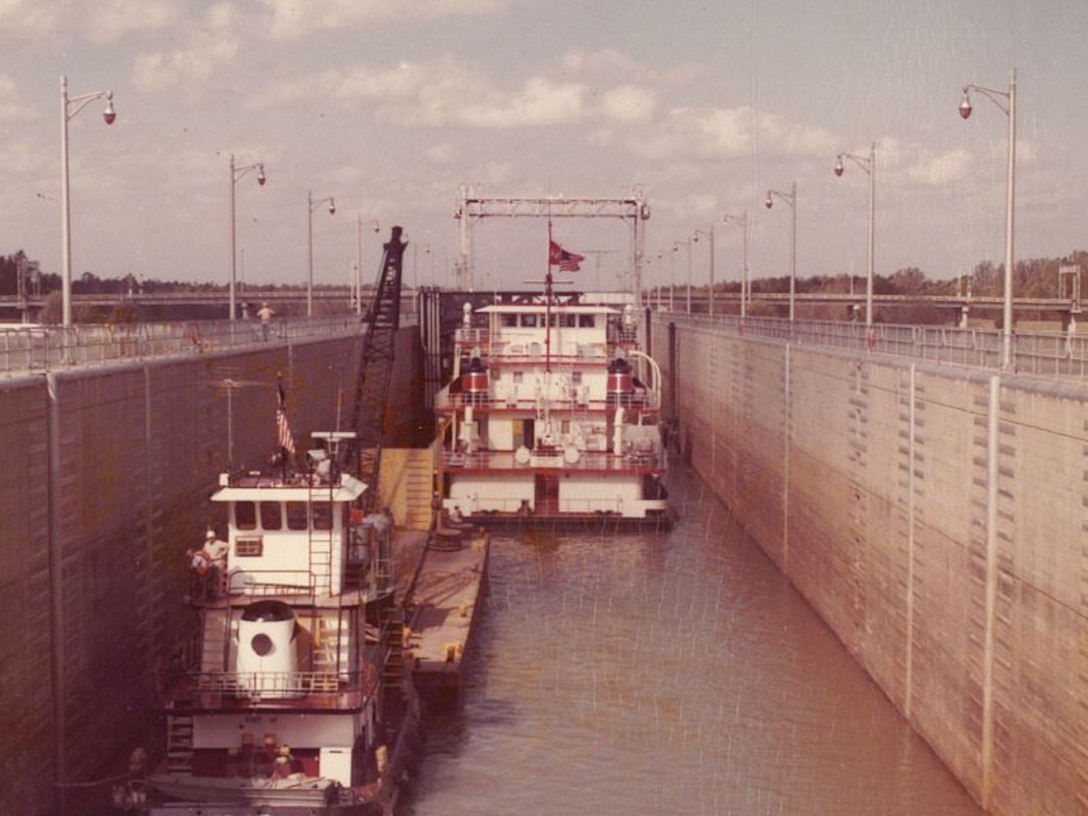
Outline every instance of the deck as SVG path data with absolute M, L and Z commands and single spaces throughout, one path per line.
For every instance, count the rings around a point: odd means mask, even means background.
M 430 538 L 405 603 L 410 620 L 405 647 L 409 650 L 414 682 L 423 701 L 428 704 L 442 706 L 457 702 L 460 696 L 464 657 L 477 625 L 478 604 L 486 588 L 490 538 L 487 532 L 466 526 L 458 529 L 438 529 Z

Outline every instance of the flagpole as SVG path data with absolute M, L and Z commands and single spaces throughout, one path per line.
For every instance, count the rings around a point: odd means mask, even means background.
M 545 278 L 545 301 L 546 305 L 545 320 L 546 324 L 545 347 L 545 367 L 546 375 L 550 373 L 550 331 L 551 327 L 550 314 L 553 289 L 553 281 L 551 268 L 552 264 L 552 224 L 549 201 L 548 230 L 548 263 Z

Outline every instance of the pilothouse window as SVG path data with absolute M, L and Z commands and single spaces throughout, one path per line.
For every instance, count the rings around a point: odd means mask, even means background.
M 333 526 L 332 515 L 332 507 L 331 503 L 316 503 L 312 505 L 313 511 L 313 528 L 319 530 L 331 530 Z
M 278 530 L 282 529 L 281 505 L 277 502 L 260 502 L 260 517 L 262 530 Z
M 299 501 L 290 501 L 286 503 L 287 526 L 289 530 L 298 531 L 306 530 L 308 527 L 307 503 Z
M 248 501 L 240 501 L 235 503 L 234 508 L 235 524 L 236 528 L 243 530 L 252 530 L 256 529 L 256 506 L 254 502 Z

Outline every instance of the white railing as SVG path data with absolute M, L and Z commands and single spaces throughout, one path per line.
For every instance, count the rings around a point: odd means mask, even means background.
M 659 312 L 656 321 L 727 330 L 748 337 L 769 339 L 801 345 L 840 348 L 877 355 L 891 355 L 947 365 L 958 365 L 990 369 L 1001 369 L 1002 334 L 999 330 L 925 325 L 875 324 L 869 328 L 858 322 L 794 321 L 779 318 L 693 315 Z M 1064 332 L 1013 332 L 1013 373 L 1081 379 L 1088 379 L 1088 337 Z
M 69 369 L 81 366 L 114 364 L 163 357 L 206 354 L 229 349 L 301 342 L 358 335 L 366 329 L 359 315 L 341 315 L 334 317 L 278 319 L 271 325 L 266 340 L 261 324 L 254 320 L 224 321 L 194 321 L 171 323 L 142 323 L 107 325 L 76 325 L 68 328 L 39 326 L 0 326 L 0 374 L 18 374 Z M 402 318 L 402 325 L 412 325 Z

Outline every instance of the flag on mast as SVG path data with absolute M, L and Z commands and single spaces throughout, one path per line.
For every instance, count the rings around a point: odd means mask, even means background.
M 295 447 L 289 425 L 285 405 L 285 394 L 282 381 L 277 380 L 278 404 L 276 414 L 276 422 L 277 444 L 281 451 L 292 456 L 295 452 Z
M 549 266 L 559 266 L 560 270 L 566 272 L 580 271 L 580 262 L 584 260 L 584 256 L 573 253 L 566 250 L 553 240 L 549 240 Z

